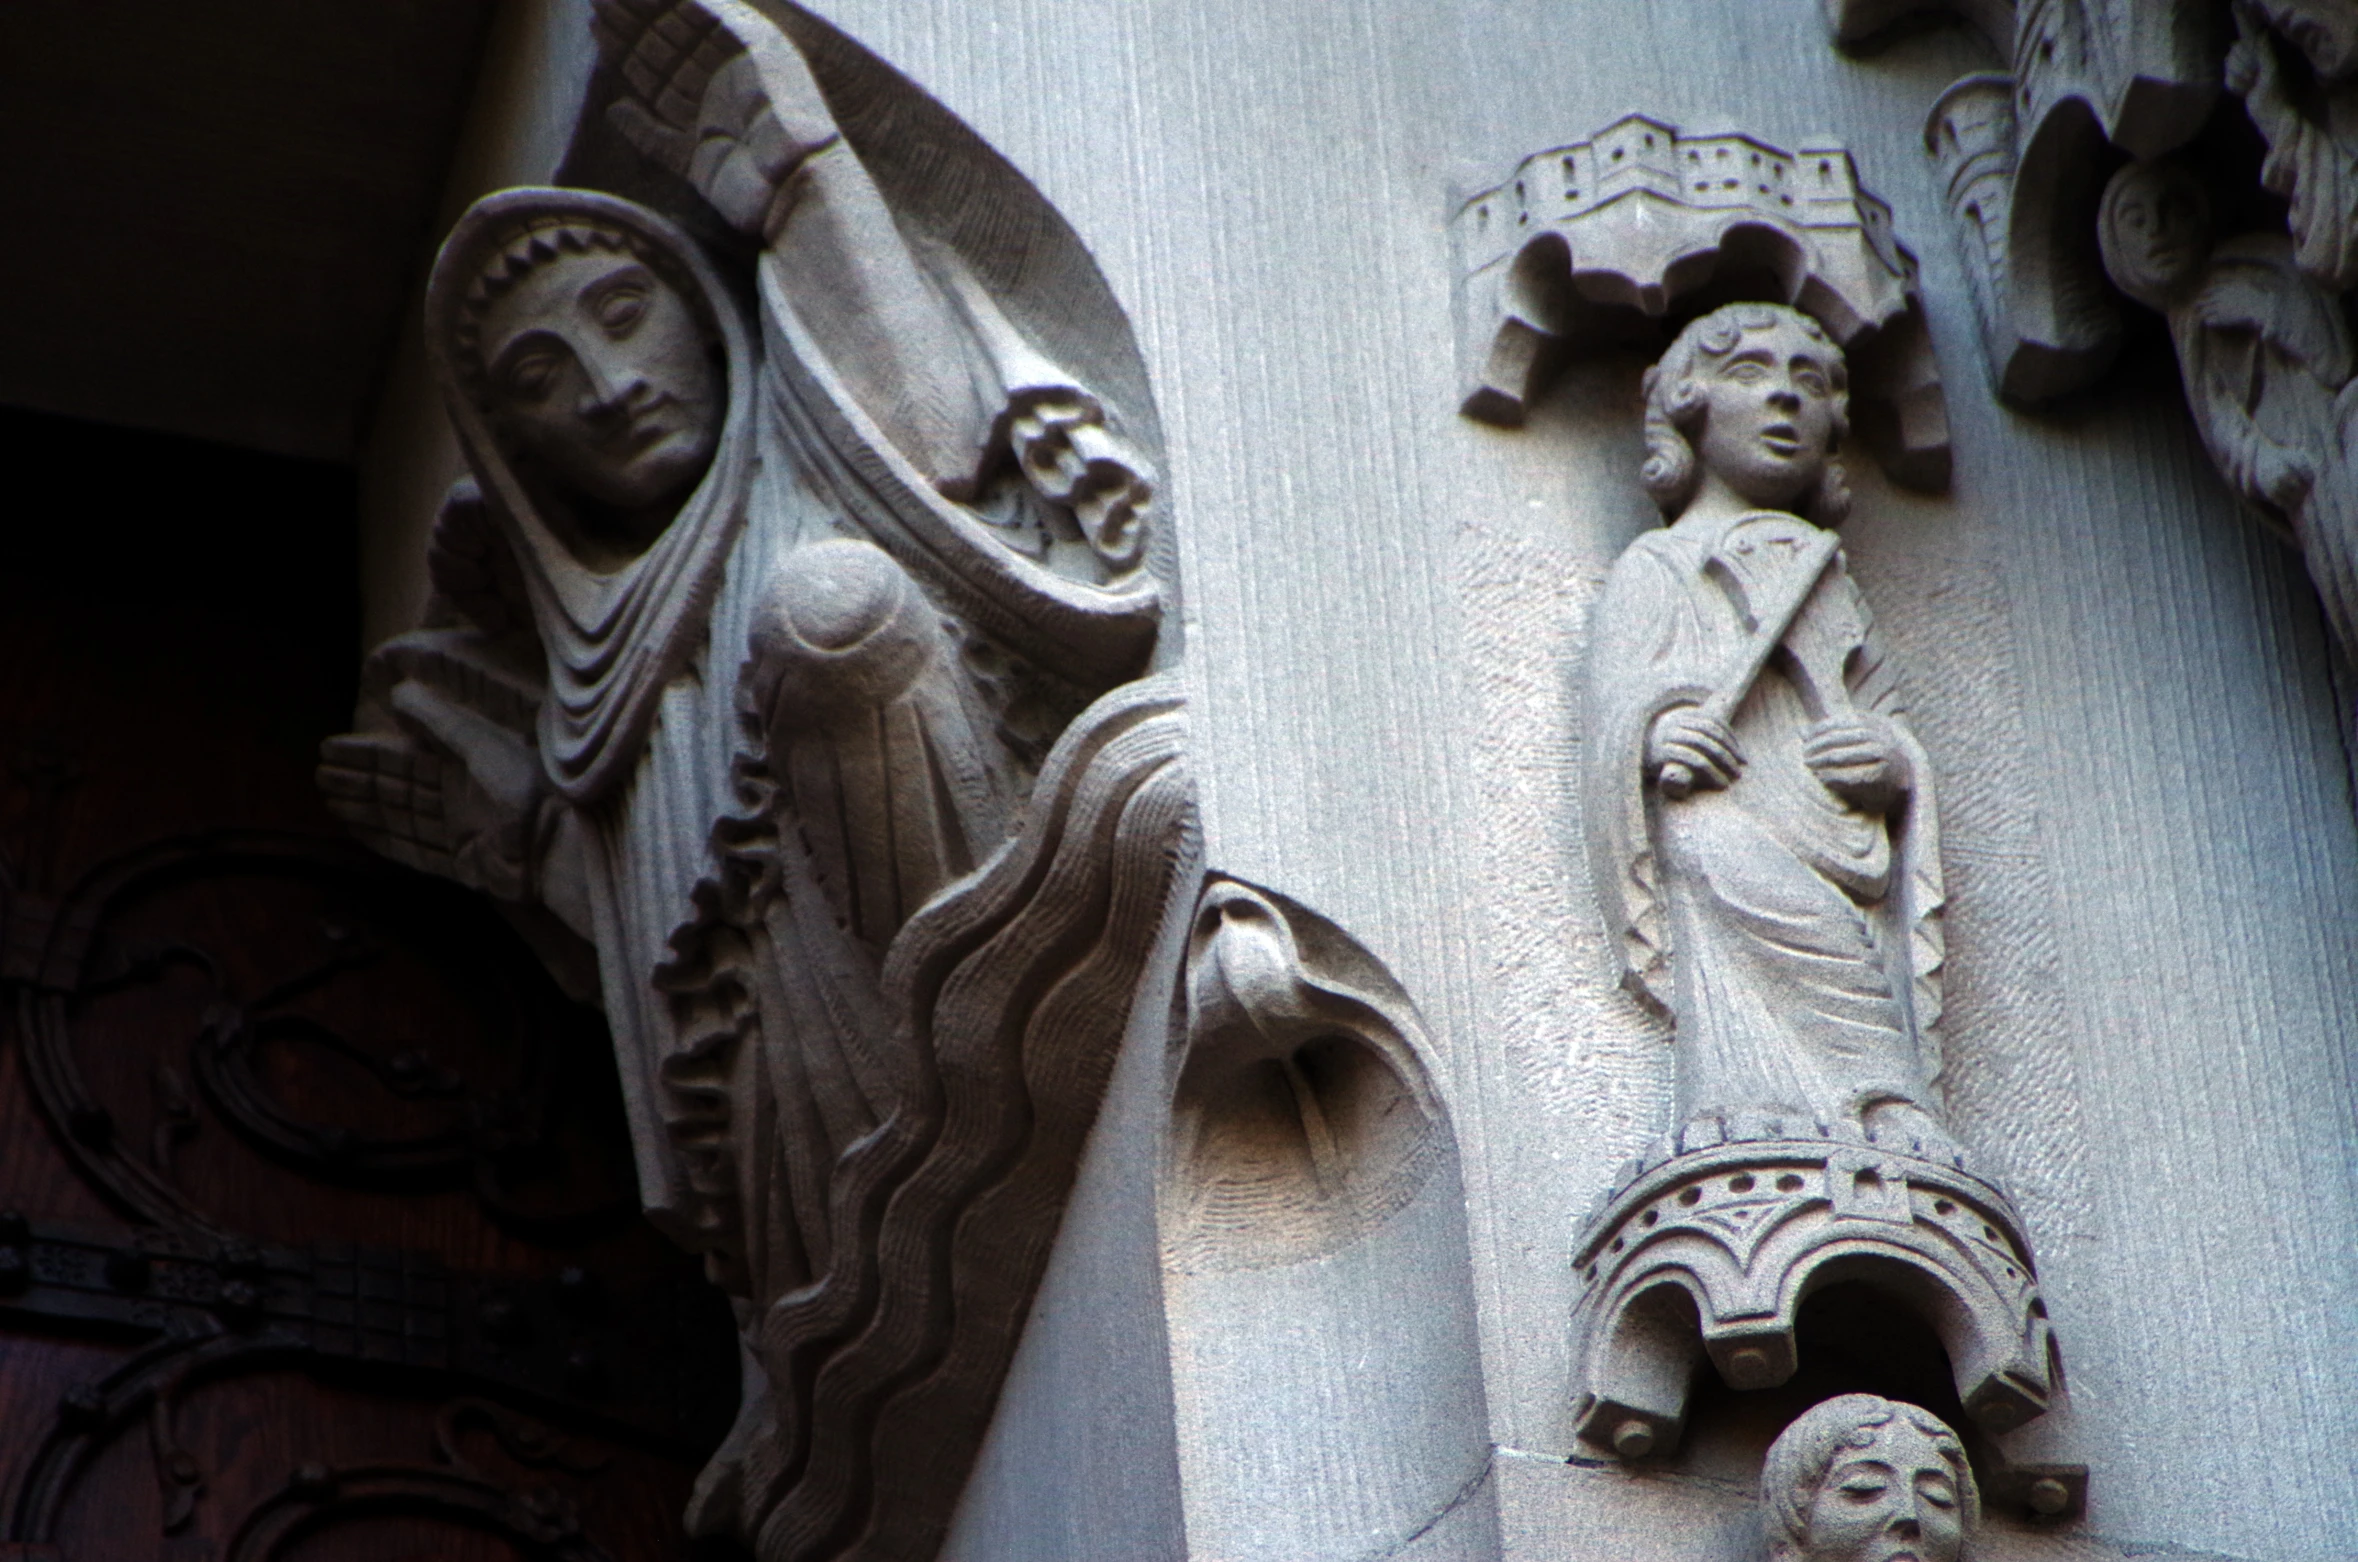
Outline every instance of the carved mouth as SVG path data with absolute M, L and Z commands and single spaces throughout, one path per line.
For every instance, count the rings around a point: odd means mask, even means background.
M 1760 442 L 1773 453 L 1781 457 L 1790 458 L 1797 455 L 1803 446 L 1797 430 L 1790 424 L 1778 423 L 1770 425 L 1761 431 Z
M 670 393 L 662 393 L 633 410 L 624 424 L 617 442 L 624 454 L 636 457 L 670 438 L 677 430 L 673 412 L 677 401 Z

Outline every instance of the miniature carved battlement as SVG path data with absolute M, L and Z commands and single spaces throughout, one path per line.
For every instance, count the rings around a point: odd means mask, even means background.
M 1700 213 L 1750 213 L 1789 226 L 1861 242 L 1891 280 L 1904 288 L 1915 278 L 1915 260 L 1895 241 L 1890 206 L 1863 188 L 1848 148 L 1836 142 L 1808 142 L 1790 152 L 1743 133 L 1684 136 L 1664 121 L 1631 114 L 1589 139 L 1533 154 L 1517 166 L 1512 177 L 1468 200 L 1454 222 L 1464 268 L 1470 273 L 1507 262 L 1537 233 L 1580 221 L 1632 195 L 1644 194 L 1675 207 Z
M 1994 233 L 2003 231 L 1994 225 L 2004 216 L 2003 194 L 2010 186 L 2015 160 L 2016 119 L 2013 109 L 2013 78 L 1995 72 L 1963 76 L 1942 94 L 1929 113 L 1924 132 L 1925 148 L 1941 175 L 1947 203 L 1953 215 L 1962 215 L 1968 206 L 1985 199 L 1984 192 L 1995 189 L 2002 199 L 1986 209 L 1985 219 Z
M 2024 0 L 2015 18 L 2014 69 L 2024 122 L 2037 125 L 2057 106 L 2072 99 L 2086 104 L 2111 142 L 2135 156 L 2156 156 L 2186 142 L 2204 122 L 2220 90 L 2211 19 L 2200 8 L 2166 0 L 2128 0 L 2124 3 L 2093 4 L 2088 0 Z
M 1486 422 L 1515 427 L 1567 357 L 1606 345 L 1644 338 L 1686 301 L 1752 297 L 1792 304 L 1812 316 L 1853 357 L 1854 387 L 1879 458 L 1897 480 L 1922 489 L 1944 487 L 1949 469 L 1945 401 L 1922 321 L 1915 257 L 1897 241 L 1890 206 L 1863 187 L 1852 154 L 1840 143 L 1814 140 L 1790 151 L 1741 132 L 1686 136 L 1665 121 L 1631 114 L 1596 135 L 1526 157 L 1509 178 L 1467 200 L 1451 223 L 1458 263 L 1461 412 Z

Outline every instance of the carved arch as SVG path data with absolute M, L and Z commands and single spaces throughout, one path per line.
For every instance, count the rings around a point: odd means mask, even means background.
M 1941 1339 L 1966 1413 L 1986 1433 L 2006 1433 L 2045 1413 L 2063 1387 L 2060 1360 L 2019 1219 L 1998 1189 L 1963 1167 L 1874 1143 L 1851 1144 L 1828 1134 L 1816 1140 L 1741 1140 L 1670 1156 L 1640 1168 L 1577 1241 L 1573 1264 L 1586 1289 L 1579 1308 L 1583 1395 L 1576 1416 L 1581 1437 L 1626 1459 L 1666 1452 L 1680 1441 L 1692 1368 L 1706 1355 L 1730 1388 L 1759 1390 L 1787 1381 L 1799 1365 L 1794 1333 L 1801 1307 L 1817 1289 L 1862 1280 L 1916 1314 Z
M 1855 412 L 1866 440 L 1895 481 L 1925 490 L 1945 487 L 1950 470 L 1945 397 L 1924 322 L 1914 256 L 1896 241 L 1889 207 L 1861 185 L 1849 150 L 1836 143 L 1805 143 L 1790 151 L 1746 135 L 1684 136 L 1668 122 L 1632 115 L 1583 141 L 1533 154 L 1507 180 L 1468 199 L 1451 224 L 1458 255 L 1461 412 L 1485 422 L 1517 427 L 1558 370 L 1572 358 L 1612 346 L 1650 341 L 1668 319 L 1743 297 L 1788 303 L 1816 319 L 1851 360 Z

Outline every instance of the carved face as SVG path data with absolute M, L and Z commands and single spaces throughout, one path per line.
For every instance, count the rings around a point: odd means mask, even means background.
M 490 304 L 481 325 L 488 413 L 506 440 L 562 487 L 601 505 L 635 513 L 677 498 L 703 475 L 715 448 L 724 387 L 693 311 L 678 293 L 633 256 L 597 251 L 564 254 L 535 267 Z
M 2160 309 L 2194 282 L 2209 251 L 2209 208 L 2201 187 L 2189 172 L 2167 163 L 2137 163 L 2120 170 L 2107 187 L 2100 216 L 2100 238 L 2107 271 L 2123 293 Z
M 1788 509 L 1812 492 L 1821 480 L 1834 438 L 1836 413 L 1837 350 L 1781 315 L 1770 327 L 1745 330 L 1736 346 L 1723 357 L 1699 356 L 1694 369 L 1707 404 L 1695 448 L 1700 465 L 1753 506 Z
M 2354 14 L 2343 0 L 2279 0 L 2274 19 L 2287 36 L 2304 52 L 2318 73 L 2330 79 L 2341 78 L 2358 65 L 2358 14 Z
M 1810 1562 L 1957 1562 L 1964 1542 L 1964 1507 L 1954 1471 L 1932 1440 L 1900 1416 L 1872 1430 L 1867 1447 L 1843 1447 L 1812 1497 L 1806 1512 L 1806 1539 L 1801 1553 Z

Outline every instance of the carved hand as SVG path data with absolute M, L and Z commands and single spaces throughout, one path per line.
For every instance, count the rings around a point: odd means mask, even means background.
M 1894 805 L 1913 783 L 1905 756 L 1887 722 L 1878 717 L 1855 714 L 1825 719 L 1815 725 L 1804 739 L 1803 758 L 1821 783 L 1843 800 L 1870 812 L 1884 812 Z
M 775 236 L 793 202 L 793 174 L 815 155 L 840 141 L 840 132 L 803 57 L 771 22 L 735 0 L 593 0 L 593 23 L 604 54 L 617 68 L 624 94 L 608 110 L 617 127 L 649 157 L 687 178 L 731 225 L 767 241 Z
M 1695 706 L 1677 706 L 1657 715 L 1648 734 L 1645 764 L 1648 777 L 1659 778 L 1666 765 L 1677 764 L 1691 777 L 1691 787 L 1719 789 L 1730 785 L 1743 768 L 1744 758 L 1728 725 Z
M 1053 391 L 1017 405 L 1007 433 L 1011 450 L 1026 479 L 1046 499 L 1070 507 L 1088 543 L 1109 568 L 1118 573 L 1136 567 L 1144 553 L 1155 478 L 1151 468 L 1129 444 L 1104 426 L 1100 409 L 1088 398 L 1071 391 Z

